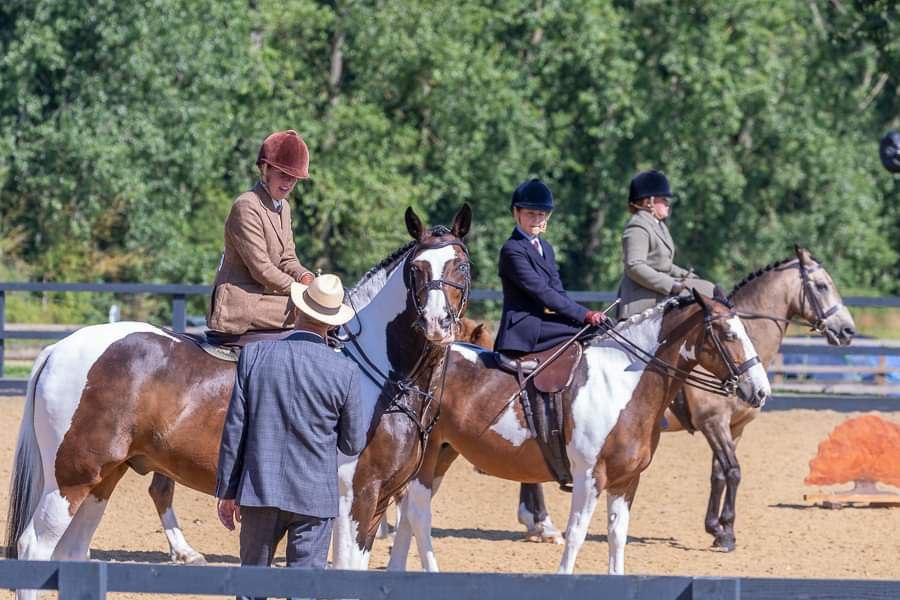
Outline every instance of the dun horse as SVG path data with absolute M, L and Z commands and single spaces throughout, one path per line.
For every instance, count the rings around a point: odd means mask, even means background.
M 642 471 L 649 465 L 658 442 L 663 412 L 683 384 L 683 375 L 699 364 L 754 406 L 760 405 L 770 393 L 768 380 L 739 318 L 727 305 L 695 294 L 695 299 L 671 299 L 618 325 L 613 332 L 589 342 L 564 400 L 571 409 L 564 411 L 565 452 L 572 470 L 573 490 L 564 553 L 558 570 L 571 574 L 600 493 L 607 489 L 609 522 L 609 573 L 624 573 L 624 551 L 630 510 Z M 546 482 L 554 479 L 526 422 L 521 403 L 517 401 L 517 378 L 494 367 L 494 355 L 478 347 L 454 344 L 447 372 L 442 416 L 429 441 L 422 467 L 406 492 L 389 568 L 404 569 L 411 539 L 414 533 L 425 570 L 438 570 L 431 540 L 431 499 L 447 467 L 459 452 L 485 474 L 523 482 Z
M 848 345 L 855 334 L 854 322 L 828 272 L 807 250 L 797 247 L 793 257 L 769 265 L 751 274 L 736 285 L 730 296 L 765 367 L 769 366 L 774 358 L 790 323 L 807 326 L 825 336 L 831 345 Z M 741 470 L 736 454 L 736 447 L 745 426 L 759 414 L 760 409 L 750 407 L 735 398 L 724 399 L 695 388 L 685 387 L 682 396 L 676 399 L 675 409 L 667 409 L 663 423 L 663 432 L 699 430 L 707 440 L 713 452 L 711 486 L 705 523 L 706 531 L 715 537 L 714 546 L 729 551 L 734 550 L 736 541 L 734 531 L 736 492 L 741 479 Z M 523 484 L 520 496 L 519 519 L 529 530 L 529 536 L 562 542 L 561 537 L 548 517 L 540 485 Z
M 13 465 L 7 545 L 11 554 L 22 559 L 82 560 L 88 556 L 90 541 L 116 484 L 129 467 L 140 473 L 159 472 L 181 484 L 213 494 L 219 441 L 234 378 L 234 364 L 215 359 L 188 339 L 144 323 L 121 323 L 86 327 L 42 351 L 33 367 Z M 432 389 L 432 371 L 441 365 L 469 296 L 468 253 L 461 240 L 470 227 L 471 211 L 466 205 L 456 215 L 452 228 L 426 228 L 410 208 L 405 219 L 413 240 L 370 271 L 347 295 L 358 310 L 345 350 L 360 363 L 365 375 L 361 388 L 370 423 L 369 441 L 385 448 L 375 468 L 357 459 L 344 457 L 341 475 L 355 472 L 360 486 L 357 501 L 374 505 L 377 495 L 369 495 L 366 478 L 378 476 L 377 467 L 391 465 L 389 484 L 402 486 L 415 470 L 422 430 L 435 419 L 439 398 Z

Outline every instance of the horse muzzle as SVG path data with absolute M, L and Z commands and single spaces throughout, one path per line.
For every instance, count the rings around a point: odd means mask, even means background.
M 736 392 L 739 398 L 753 408 L 759 408 L 765 405 L 770 397 L 771 389 L 767 389 L 756 385 L 749 378 L 745 378 L 738 384 Z

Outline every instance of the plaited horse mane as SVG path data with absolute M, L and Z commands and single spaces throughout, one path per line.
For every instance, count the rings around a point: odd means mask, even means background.
M 145 323 L 118 323 L 86 327 L 42 351 L 33 368 L 13 466 L 7 546 L 21 559 L 85 560 L 90 541 L 116 484 L 129 467 L 140 473 L 159 472 L 186 486 L 211 494 L 214 490 L 218 450 L 224 418 L 234 383 L 234 365 L 211 357 L 192 342 Z M 466 205 L 456 215 L 452 228 L 426 229 L 411 209 L 406 212 L 406 225 L 415 242 L 382 263 L 396 265 L 382 283 L 375 269 L 365 276 L 359 290 L 377 292 L 364 299 L 348 345 L 353 359 L 366 358 L 370 367 L 389 374 L 380 385 L 364 377 L 362 403 L 369 416 L 389 425 L 388 442 L 399 440 L 406 431 L 414 432 L 402 450 L 414 455 L 420 452 L 416 419 L 429 420 L 436 408 L 420 401 L 432 380 L 431 373 L 452 341 L 455 321 L 465 308 L 469 285 L 467 251 L 461 240 L 469 228 L 472 213 Z M 384 449 L 384 435 L 373 422 L 369 437 Z M 374 502 L 377 498 L 358 494 L 357 505 Z M 19 590 L 19 598 L 34 598 L 34 591 Z M 343 457 L 342 470 L 357 458 Z M 406 393 L 394 393 L 398 383 Z
M 764 366 L 768 367 L 775 356 L 790 323 L 813 326 L 833 345 L 848 345 L 855 334 L 855 325 L 832 279 L 821 263 L 805 249 L 797 247 L 793 256 L 769 264 L 751 273 L 738 282 L 729 295 L 739 314 Z M 666 410 L 663 432 L 700 431 L 708 441 L 713 455 L 710 493 L 704 527 L 714 538 L 714 546 L 731 552 L 736 544 L 734 529 L 737 488 L 741 480 L 741 470 L 736 454 L 736 447 L 745 426 L 760 412 L 735 398 L 723 399 L 703 391 L 686 386 L 679 401 L 687 413 L 688 423 L 681 423 L 684 416 L 671 409 Z M 548 515 L 540 486 L 522 485 L 518 515 L 519 520 L 528 530 L 528 538 L 546 541 L 561 540 L 561 536 Z
M 722 381 L 739 364 L 752 365 L 755 353 L 737 316 L 725 304 L 695 296 L 694 300 L 672 298 L 615 327 L 616 338 L 601 336 L 586 347 L 571 388 L 564 393 L 571 407 L 564 422 L 567 455 L 573 479 L 573 492 L 565 550 L 560 565 L 560 572 L 571 573 L 600 492 L 608 490 L 610 573 L 623 573 L 629 510 L 638 485 L 640 474 L 649 464 L 658 441 L 660 420 L 667 404 L 683 384 L 669 374 L 688 371 L 700 363 Z M 430 502 L 451 462 L 460 453 L 483 473 L 522 482 L 539 482 L 553 479 L 530 430 L 526 427 L 521 404 L 515 401 L 518 384 L 514 377 L 495 368 L 490 354 L 472 345 L 453 344 L 448 366 L 442 416 L 430 439 L 422 467 L 406 492 L 389 568 L 405 569 L 406 557 L 414 534 L 425 570 L 438 570 L 431 542 Z M 769 393 L 769 383 L 758 363 L 740 377 L 739 394 L 757 404 Z M 625 342 L 650 354 L 652 367 L 645 364 Z

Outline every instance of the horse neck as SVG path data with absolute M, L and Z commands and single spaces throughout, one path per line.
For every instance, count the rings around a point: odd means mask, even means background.
M 431 372 L 442 355 L 442 348 L 429 342 L 416 324 L 417 315 L 411 304 L 406 286 L 403 280 L 402 263 L 390 273 L 384 286 L 359 313 L 359 324 L 361 331 L 357 339 L 364 351 L 383 373 L 396 380 L 410 379 L 420 388 L 427 386 Z
M 773 269 L 748 282 L 734 293 L 732 299 L 738 311 L 787 319 L 798 317 L 799 309 L 800 279 L 793 266 L 781 270 Z M 787 324 L 767 319 L 743 319 L 744 326 L 762 362 L 767 365 L 774 358 L 787 330 Z

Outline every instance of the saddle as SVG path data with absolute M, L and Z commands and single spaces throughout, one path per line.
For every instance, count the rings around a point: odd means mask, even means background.
M 206 352 L 217 359 L 232 362 L 237 362 L 242 348 L 252 342 L 283 339 L 294 333 L 294 329 L 276 329 L 272 330 L 251 330 L 241 334 L 231 334 L 208 330 L 198 334 L 190 333 L 180 333 L 168 330 L 170 334 L 194 343 Z
M 552 358 L 560 346 L 541 352 L 529 354 L 516 358 L 511 358 L 495 352 L 494 357 L 499 368 L 516 376 L 520 387 L 519 396 L 528 426 L 538 443 L 548 468 L 564 491 L 571 491 L 572 475 L 566 451 L 565 427 L 566 417 L 570 409 L 569 396 L 564 393 L 570 387 L 583 355 L 582 343 L 574 342 L 555 358 Z M 544 368 L 532 377 L 528 377 L 546 363 Z

